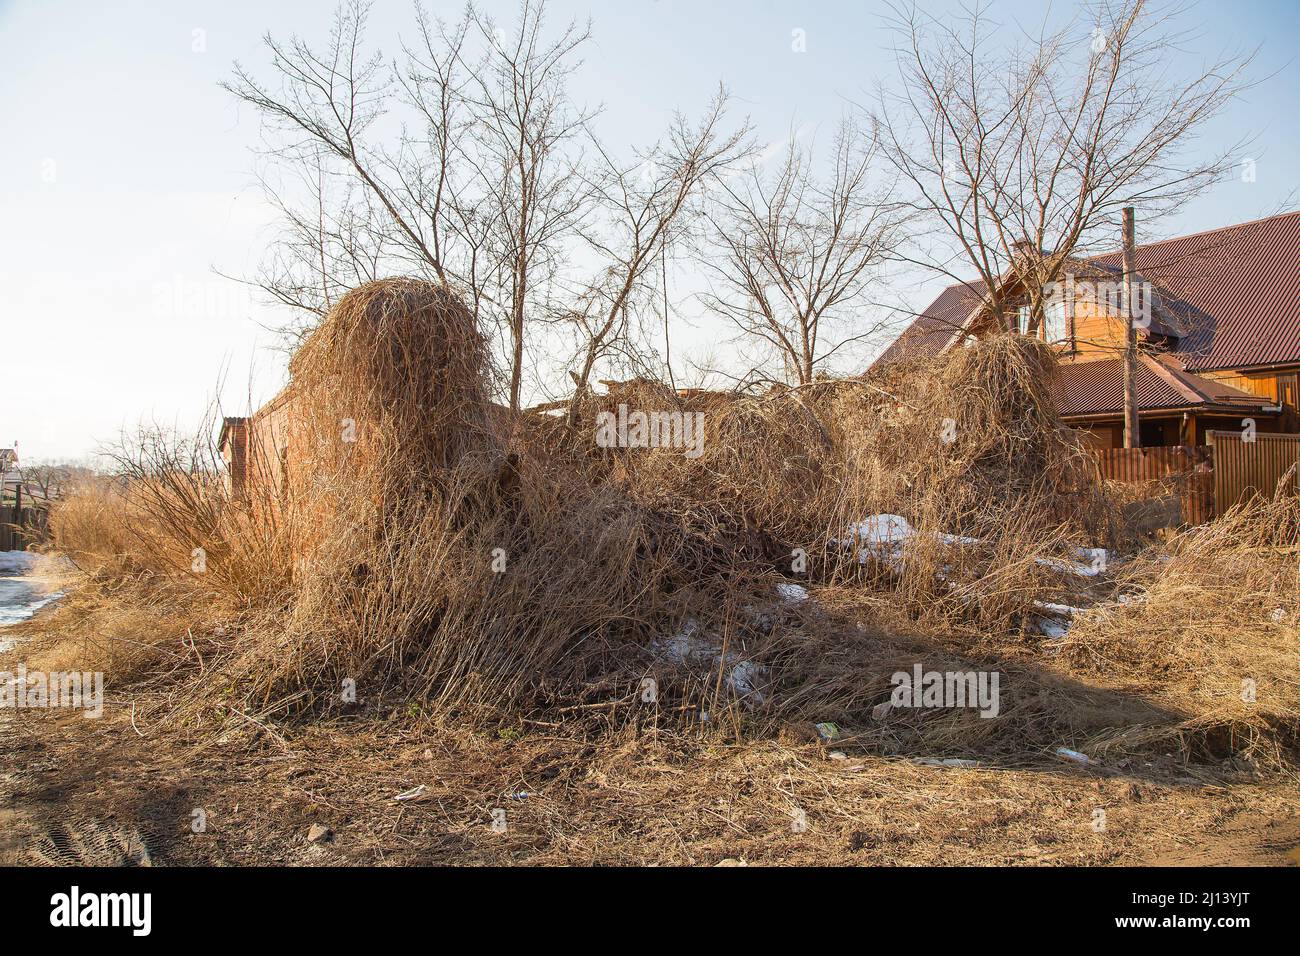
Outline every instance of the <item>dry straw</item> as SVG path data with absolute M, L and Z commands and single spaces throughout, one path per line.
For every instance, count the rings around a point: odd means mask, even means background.
M 1105 574 L 1081 572 L 1081 551 L 1130 540 L 1074 433 L 1060 424 L 1050 399 L 1056 360 L 1043 344 L 1017 336 L 993 337 L 928 364 L 760 394 L 679 393 L 661 383 L 636 381 L 584 396 L 573 418 L 540 410 L 515 418 L 489 400 L 493 370 L 472 314 L 443 287 L 399 278 L 369 283 L 343 296 L 294 358 L 283 468 L 264 468 L 244 498 L 232 499 L 210 469 L 159 450 L 127 455 L 121 493 L 140 527 L 116 572 L 116 602 L 182 586 L 208 617 L 218 608 L 228 627 L 188 627 L 180 666 L 160 635 L 155 669 L 176 687 L 180 714 L 237 713 L 261 720 L 385 705 L 456 719 L 709 726 L 742 736 L 829 720 L 842 724 L 846 743 L 892 753 L 1036 760 L 1060 744 L 1094 744 L 1106 752 L 1182 735 L 1189 752 L 1227 733 L 1231 745 L 1280 757 L 1294 739 L 1296 692 L 1272 605 L 1295 621 L 1294 499 L 1239 511 L 1138 556 L 1111 555 Z M 928 670 L 1000 671 L 1004 700 L 996 721 L 965 711 L 882 712 L 892 674 L 919 664 Z M 598 416 L 624 405 L 643 411 L 703 414 L 703 454 L 691 458 L 680 447 L 604 448 L 595 440 Z M 59 547 L 87 552 L 124 545 L 97 543 L 89 505 L 69 503 L 54 525 Z M 1067 640 L 1048 646 L 1036 626 L 1043 603 L 1091 605 Z M 1264 704 L 1251 711 L 1226 697 L 1233 681 L 1255 674 Z M 190 574 L 182 563 L 193 540 L 207 541 L 213 576 Z M 880 540 L 880 526 L 908 529 L 898 540 Z M 1118 605 L 1117 594 L 1139 594 L 1140 603 Z M 1195 685 L 1208 668 L 1214 692 Z

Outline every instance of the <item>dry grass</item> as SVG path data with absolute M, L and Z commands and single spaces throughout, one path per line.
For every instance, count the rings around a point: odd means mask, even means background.
M 237 725 L 385 707 L 483 726 L 577 724 L 601 735 L 630 727 L 732 740 L 807 736 L 812 720 L 841 722 L 845 746 L 879 754 L 969 757 L 1011 766 L 1042 762 L 1057 745 L 1090 746 L 1117 757 L 1184 735 L 1188 754 L 1270 756 L 1269 767 L 1288 765 L 1298 696 L 1277 630 L 1256 633 L 1256 618 L 1295 575 L 1295 550 L 1225 550 L 1228 542 L 1255 542 L 1293 503 L 1238 513 L 1103 576 L 1077 574 L 1081 549 L 1125 540 L 1088 458 L 1051 410 L 1051 352 L 1034 341 L 1003 336 L 957 351 L 936 365 L 758 395 L 682 395 L 643 381 L 588 398 L 575 422 L 538 414 L 513 423 L 487 403 L 492 372 L 468 311 L 443 289 L 407 279 L 370 283 L 345 296 L 292 362 L 295 413 L 284 489 L 256 489 L 252 501 L 231 501 L 200 454 L 158 441 L 123 456 L 132 539 L 126 547 L 103 527 L 107 503 L 72 499 L 55 519 L 56 546 L 70 552 L 112 554 L 82 598 L 91 628 L 148 630 L 125 612 L 159 622 L 118 676 L 152 688 L 159 720 Z M 994 721 L 951 709 L 872 714 L 890 695 L 890 675 L 919 663 L 925 669 L 1001 672 L 1002 712 Z M 693 460 L 677 449 L 599 449 L 593 440 L 595 416 L 622 403 L 649 411 L 703 411 L 706 424 L 704 454 Z M 1058 657 L 1033 631 L 1038 601 L 1108 603 L 1116 589 L 1145 592 L 1146 602 L 1085 615 Z M 903 516 L 913 531 L 906 540 L 881 542 L 864 535 L 860 520 L 875 513 Z M 1244 710 L 1225 698 L 1229 681 L 1258 673 L 1261 706 Z M 776 585 L 800 582 L 813 599 L 782 601 Z M 186 566 L 191 547 L 205 548 L 209 570 L 199 575 Z M 1213 692 L 1194 686 L 1212 659 Z M 355 681 L 356 703 L 341 693 Z
M 729 746 L 663 731 L 627 728 L 593 736 L 576 727 L 542 728 L 526 725 L 497 732 L 425 721 L 352 719 L 275 726 L 233 721 L 220 738 L 177 732 L 111 707 L 103 722 L 39 715 L 23 727 L 27 739 L 40 741 L 42 803 L 19 800 L 0 843 L 0 862 L 103 862 L 39 856 L 47 827 L 74 848 L 108 826 L 147 846 L 155 865 L 748 865 L 921 865 L 1282 864 L 1300 839 L 1295 784 L 1231 785 L 1166 761 L 1125 771 L 1086 770 L 1059 764 L 1023 770 L 953 770 L 852 753 L 842 761 L 813 745 L 767 740 Z M 333 839 L 314 845 L 305 838 L 313 823 L 331 827 Z M 208 811 L 208 832 L 195 835 L 189 825 L 196 806 Z M 493 830 L 493 810 L 505 810 L 506 831 Z M 393 796 L 424 786 L 417 800 L 398 802 Z M 2 779 L 0 799 L 11 797 L 14 781 Z M 1106 831 L 1094 829 L 1098 809 L 1106 811 Z M 6 859 L 7 847 L 28 855 Z
M 129 561 L 134 544 L 129 529 L 140 517 L 131 510 L 123 484 L 106 478 L 81 483 L 68 491 L 51 511 L 49 532 L 58 549 L 89 573 L 111 567 L 119 568 Z
M 1179 739 L 1182 745 L 1222 757 L 1235 753 L 1278 767 L 1291 762 L 1300 724 L 1300 670 L 1295 649 L 1300 638 L 1300 498 L 1280 494 L 1271 499 L 1256 498 L 1208 524 L 1190 528 L 1173 537 L 1166 546 L 1149 550 L 1121 569 L 1116 592 L 1124 598 L 1081 617 L 1065 645 L 1065 657 L 1078 672 L 1124 683 L 1144 696 L 1183 715 L 1181 720 L 1151 727 L 1124 727 L 1096 743 L 1102 747 Z

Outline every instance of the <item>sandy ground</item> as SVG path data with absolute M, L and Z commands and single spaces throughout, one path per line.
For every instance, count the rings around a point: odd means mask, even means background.
M 481 864 L 738 865 L 1297 865 L 1300 861 L 1300 786 L 1293 776 L 1264 776 L 1237 762 L 1198 766 L 1166 754 L 1085 767 L 1033 758 L 1014 767 L 946 768 L 793 739 L 794 735 L 736 745 L 652 729 L 610 731 L 593 722 L 548 726 L 529 724 L 493 732 L 370 711 L 331 721 L 269 725 L 246 720 L 229 724 L 223 734 L 162 719 L 166 700 L 115 695 L 111 688 L 101 720 L 70 710 L 0 710 L 0 864 L 178 865 Z M 17 645 L 0 656 L 0 672 L 57 647 L 66 601 L 0 633 Z

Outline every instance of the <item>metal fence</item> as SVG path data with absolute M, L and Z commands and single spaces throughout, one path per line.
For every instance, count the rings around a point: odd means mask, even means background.
M 1131 483 L 1158 485 L 1163 493 L 1179 497 L 1182 522 L 1189 524 L 1201 523 L 1256 495 L 1272 496 L 1283 478 L 1300 460 L 1300 434 L 1256 433 L 1251 440 L 1238 431 L 1210 431 L 1207 446 L 1160 446 L 1131 449 L 1104 449 L 1093 452 L 1101 476 L 1109 480 Z M 1300 495 L 1300 466 L 1291 475 L 1287 490 Z
M 1208 446 L 1154 446 L 1134 449 L 1116 448 L 1093 451 L 1101 477 L 1110 480 L 1130 483 L 1159 485 L 1165 494 L 1179 497 L 1182 524 L 1198 524 L 1209 520 L 1215 515 L 1214 454 Z
M 1273 496 L 1285 474 L 1300 460 L 1300 434 L 1256 433 L 1249 440 L 1239 431 L 1209 431 L 1207 438 L 1213 451 L 1214 466 L 1214 494 L 1219 513 L 1255 495 Z M 1300 493 L 1300 468 L 1292 476 L 1287 489 L 1292 493 Z

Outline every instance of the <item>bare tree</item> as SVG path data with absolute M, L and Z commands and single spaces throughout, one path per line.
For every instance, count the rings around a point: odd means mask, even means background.
M 964 18 L 932 18 L 911 5 L 894 7 L 899 82 L 870 112 L 888 160 L 912 190 L 911 204 L 933 227 L 946 254 L 921 254 L 918 259 L 957 280 L 975 272 L 984 313 L 1000 323 L 1007 312 L 1002 278 L 1014 277 L 1028 298 L 1032 330 L 1041 322 L 1046 288 L 1061 279 L 1070 259 L 1099 242 L 1116 245 L 1123 206 L 1137 206 L 1147 223 L 1175 211 L 1232 167 L 1232 150 L 1189 157 L 1189 144 L 1244 86 L 1243 72 L 1251 57 L 1227 56 L 1207 64 L 1194 64 L 1181 48 L 1186 35 L 1175 29 L 1181 10 L 1139 0 L 1087 3 L 1068 25 L 1009 45 L 988 19 L 986 6 L 974 6 Z
M 526 320 L 535 301 L 541 301 L 563 263 L 564 239 L 583 212 L 587 197 L 580 187 L 579 161 L 564 148 L 584 134 L 589 115 L 570 108 L 564 84 L 575 65 L 573 55 L 591 34 L 571 24 L 553 41 L 541 38 L 544 3 L 524 0 L 517 29 L 508 43 L 500 41 L 495 26 L 471 7 L 467 19 L 476 27 L 489 48 L 484 60 L 469 71 L 467 102 L 473 116 L 472 139 L 479 147 L 477 157 L 460 151 L 485 189 L 496 228 L 490 231 L 487 252 L 497 268 L 488 271 L 498 302 L 509 302 L 505 311 L 511 346 L 510 407 L 519 410 Z
M 95 472 L 91 466 L 82 462 L 59 460 L 47 460 L 21 466 L 21 479 L 29 494 L 35 492 L 38 497 L 48 500 L 57 498 L 73 485 L 93 477 Z
M 589 386 L 596 363 L 617 353 L 634 364 L 642 355 L 635 326 L 638 317 L 653 316 L 661 289 L 653 267 L 664 258 L 666 251 L 688 228 L 704 188 L 745 154 L 747 129 L 723 130 L 728 97 L 720 88 L 703 120 L 694 126 L 678 113 L 666 141 L 629 166 L 621 165 L 601 144 L 594 145 L 602 163 L 592 184 L 602 216 L 579 234 L 606 264 L 597 274 L 575 290 L 574 303 L 561 316 L 579 336 L 575 371 L 570 371 L 576 388 L 570 408 L 570 420 L 576 420 L 579 401 Z
M 227 89 L 259 111 L 271 128 L 276 144 L 267 154 L 275 171 L 290 171 L 288 189 L 272 183 L 267 193 L 283 214 L 285 237 L 259 282 L 275 299 L 311 314 L 321 315 L 341 290 L 380 273 L 399 271 L 448 283 L 468 296 L 477 314 L 495 323 L 506 341 L 510 407 L 519 409 L 527 316 L 544 308 L 565 251 L 563 238 L 583 209 L 582 177 L 576 173 L 579 142 L 590 114 L 572 107 L 564 83 L 589 32 L 573 23 L 545 39 L 545 3 L 524 0 L 512 32 L 507 35 L 472 5 L 454 27 L 434 22 L 417 8 L 419 44 L 404 49 L 401 66 L 364 51 L 368 6 L 355 0 L 339 10 L 326 47 L 320 53 L 296 36 L 285 43 L 266 36 L 276 82 L 262 83 L 238 64 Z M 396 104 L 408 108 L 417 120 L 394 131 L 387 111 Z
M 713 280 L 703 300 L 710 309 L 732 321 L 743 334 L 765 342 L 782 362 L 787 380 L 800 384 L 810 383 L 821 366 L 843 348 L 879 333 L 884 323 L 864 324 L 861 314 L 866 293 L 878 279 L 898 236 L 904 218 L 885 190 L 873 186 L 872 169 L 877 145 L 852 120 L 843 119 L 835 134 L 829 175 L 817 176 L 812 151 L 800 147 L 792 135 L 780 166 L 769 176 L 758 163 L 740 175 L 727 180 L 717 209 L 711 213 L 712 239 L 700 261 Z
M 620 358 L 648 362 L 647 350 L 629 333 L 652 312 L 648 275 L 678 237 L 700 187 L 742 152 L 743 131 L 722 131 L 726 97 L 720 93 L 696 127 L 678 115 L 663 142 L 642 155 L 645 178 L 620 165 L 592 132 L 593 111 L 573 105 L 566 88 L 590 31 L 574 22 L 548 31 L 544 0 L 523 0 L 510 31 L 504 31 L 471 4 L 455 24 L 434 20 L 416 7 L 416 37 L 389 68 L 378 54 L 364 54 L 367 6 L 355 0 L 340 11 L 322 53 L 296 38 L 284 43 L 267 36 L 275 78 L 261 83 L 238 65 L 228 89 L 258 110 L 270 128 L 273 142 L 263 180 L 267 194 L 282 213 L 283 235 L 264 265 L 259 285 L 306 318 L 288 330 L 293 338 L 310 329 L 343 290 L 370 278 L 399 271 L 447 283 L 464 296 L 479 320 L 496 331 L 511 409 L 521 406 L 525 374 L 532 372 L 544 350 L 528 351 L 531 336 L 552 334 L 557 325 L 576 335 L 577 351 L 570 373 L 585 390 L 598 364 Z

